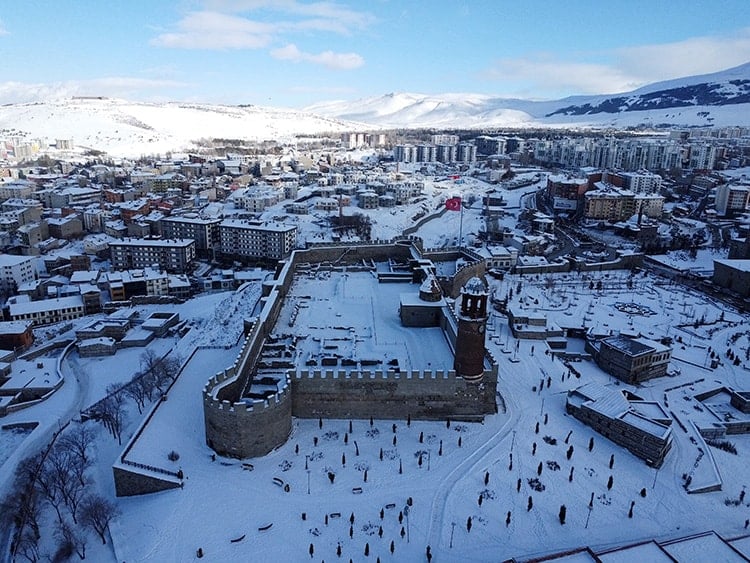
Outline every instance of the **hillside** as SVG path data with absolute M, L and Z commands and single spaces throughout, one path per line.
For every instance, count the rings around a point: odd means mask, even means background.
M 290 139 L 296 134 L 309 134 L 350 130 L 358 125 L 345 123 L 338 119 L 313 115 L 299 110 L 251 106 L 232 106 L 180 103 L 146 103 L 104 98 L 77 98 L 22 104 L 11 104 L 0 107 L 0 138 L 18 134 L 28 138 L 73 139 L 76 146 L 98 149 L 114 155 L 135 156 L 192 148 L 199 139 L 219 138 L 255 140 L 259 141 L 271 139 L 281 140 Z
M 381 96 L 348 102 L 332 102 L 307 106 L 306 110 L 316 114 L 359 121 L 386 127 L 435 127 L 454 128 L 559 125 L 622 127 L 642 124 L 651 125 L 699 126 L 714 125 L 750 125 L 750 63 L 717 73 L 683 78 L 651 84 L 630 92 L 616 95 L 576 96 L 550 101 L 535 101 L 470 94 L 427 95 L 410 93 L 392 93 Z

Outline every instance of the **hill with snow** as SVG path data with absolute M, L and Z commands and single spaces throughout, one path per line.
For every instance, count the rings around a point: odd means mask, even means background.
M 320 115 L 358 121 L 385 127 L 461 128 L 561 125 L 620 127 L 638 125 L 717 126 L 750 124 L 750 62 L 737 67 L 716 73 L 689 77 L 651 84 L 628 93 L 613 95 L 575 96 L 553 101 L 534 101 L 475 94 L 456 94 L 428 95 L 408 93 L 392 93 L 381 96 L 348 102 L 330 102 L 309 106 L 304 110 Z
M 76 146 L 97 149 L 117 156 L 135 156 L 183 150 L 196 146 L 201 139 L 240 139 L 254 141 L 291 139 L 297 134 L 311 134 L 351 130 L 362 125 L 346 123 L 336 118 L 315 115 L 299 110 L 254 106 L 232 106 L 186 103 L 146 103 L 106 98 L 71 98 L 58 100 L 0 106 L 0 137 L 18 134 L 26 138 L 73 139 Z
M 535 101 L 465 93 L 435 95 L 396 93 L 356 100 L 319 103 L 299 110 L 256 106 L 234 106 L 191 103 L 146 103 L 107 98 L 76 98 L 0 106 L 0 139 L 17 136 L 29 138 L 72 139 L 77 147 L 97 149 L 120 157 L 189 150 L 211 139 L 240 139 L 249 141 L 290 140 L 296 135 L 342 132 L 376 128 L 465 128 L 565 126 L 586 127 L 624 127 L 642 125 L 707 126 L 750 125 L 750 63 L 720 72 L 655 83 L 627 93 L 613 95 L 575 96 L 553 101 Z

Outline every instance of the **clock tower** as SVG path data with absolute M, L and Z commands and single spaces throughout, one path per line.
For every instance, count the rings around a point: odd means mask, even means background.
M 462 288 L 460 294 L 460 309 L 457 313 L 458 319 L 458 328 L 455 349 L 454 368 L 458 375 L 467 381 L 476 382 L 481 381 L 484 371 L 485 343 L 485 330 L 487 318 L 487 311 L 488 291 L 484 282 L 478 277 L 472 277 Z

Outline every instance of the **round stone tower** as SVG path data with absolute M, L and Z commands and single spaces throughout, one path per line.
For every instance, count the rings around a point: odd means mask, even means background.
M 458 329 L 455 348 L 454 368 L 457 374 L 466 380 L 476 382 L 481 381 L 484 370 L 485 342 L 485 327 L 487 319 L 487 312 L 488 290 L 484 282 L 479 277 L 472 277 L 462 288 L 460 294 L 460 309 L 458 313 Z

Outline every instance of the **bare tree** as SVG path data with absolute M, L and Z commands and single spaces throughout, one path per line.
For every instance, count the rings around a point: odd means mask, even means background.
M 80 517 L 81 523 L 95 531 L 99 536 L 104 544 L 106 544 L 106 539 L 105 534 L 111 520 L 119 514 L 117 507 L 107 499 L 97 494 L 93 494 L 84 498 L 81 504 Z
M 77 509 L 84 495 L 85 476 L 86 466 L 83 460 L 75 453 L 64 449 L 57 443 L 51 450 L 44 463 L 43 474 L 48 474 L 52 485 L 65 505 L 69 510 L 74 523 L 77 523 Z M 60 514 L 58 509 L 58 517 L 61 523 Z
M 137 374 L 128 385 L 124 387 L 122 392 L 128 397 L 133 399 L 138 409 L 139 414 L 142 414 L 146 401 L 152 398 L 153 387 L 149 379 L 148 375 Z
M 81 423 L 71 428 L 62 435 L 58 442 L 61 446 L 76 453 L 87 465 L 90 461 L 88 454 L 88 450 L 92 444 L 95 438 L 95 432 L 93 428 L 85 423 Z
M 86 558 L 86 534 L 82 532 L 79 528 L 72 526 L 66 519 L 63 522 L 59 523 L 55 531 L 55 535 L 62 544 L 61 549 L 62 552 L 69 555 L 75 552 L 82 561 Z
M 100 420 L 107 430 L 117 439 L 119 444 L 122 445 L 122 434 L 125 421 L 125 410 L 124 406 L 125 396 L 121 391 L 117 391 L 110 386 L 107 390 L 109 394 L 103 400 L 99 402 L 94 413 L 94 418 Z
M 26 470 L 30 472 L 29 476 L 32 481 L 35 488 L 49 505 L 53 507 L 57 516 L 59 522 L 63 521 L 62 507 L 64 506 L 64 502 L 59 480 L 59 475 L 54 466 L 47 462 L 46 458 L 43 463 L 41 460 L 34 460 L 41 464 L 41 467 L 35 467 L 30 464 Z
M 25 528 L 17 539 L 17 543 L 12 547 L 16 555 L 23 557 L 32 563 L 36 563 L 40 558 L 38 542 L 38 539 L 31 530 Z

